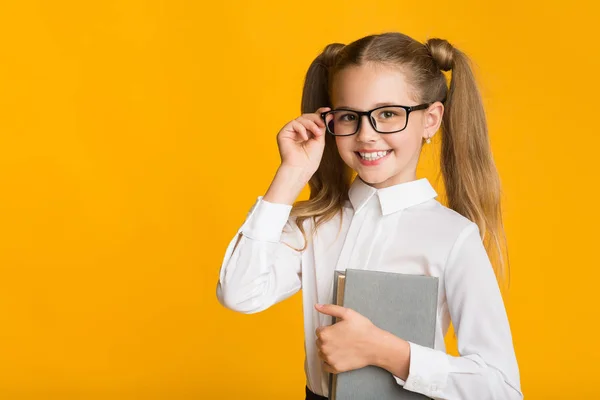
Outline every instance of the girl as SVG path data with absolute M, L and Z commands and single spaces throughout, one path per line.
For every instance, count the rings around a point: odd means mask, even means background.
M 330 44 L 314 61 L 307 72 L 302 101 L 302 115 L 284 126 L 277 135 L 281 164 L 266 194 L 258 198 L 236 236 L 228 246 L 220 272 L 216 295 L 224 306 L 242 313 L 257 313 L 293 295 L 302 288 L 305 331 L 306 399 L 327 399 L 329 375 L 373 365 L 386 369 L 403 388 L 436 399 L 522 399 L 519 372 L 504 304 L 488 252 L 501 255 L 503 239 L 499 180 L 490 149 L 483 105 L 467 56 L 442 39 L 430 39 L 424 44 L 398 32 L 367 36 L 348 45 Z M 439 279 L 435 349 L 419 346 L 382 330 L 352 309 L 331 305 L 334 270 L 356 268 L 435 276 Z M 447 193 L 448 208 L 436 200 L 437 194 L 426 178 L 416 179 L 416 170 L 422 146 L 428 144 L 441 126 L 441 168 Z M 455 329 L 460 357 L 451 356 L 445 353 L 444 337 L 452 320 Z M 311 188 L 310 199 L 292 205 L 307 182 Z M 502 277 L 503 263 L 500 255 L 496 272 Z M 452 71 L 449 89 L 443 71 Z M 332 326 L 332 316 L 342 320 Z

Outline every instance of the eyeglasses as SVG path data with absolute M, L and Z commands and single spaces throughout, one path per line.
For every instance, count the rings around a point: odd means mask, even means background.
M 327 131 L 334 136 L 350 136 L 356 134 L 360 129 L 362 117 L 367 116 L 371 125 L 376 132 L 384 134 L 400 132 L 406 128 L 408 121 L 408 117 L 411 112 L 428 108 L 432 103 L 427 103 L 413 106 L 389 105 L 378 107 L 369 111 L 359 111 L 348 109 L 337 109 L 322 113 L 321 116 L 325 123 Z

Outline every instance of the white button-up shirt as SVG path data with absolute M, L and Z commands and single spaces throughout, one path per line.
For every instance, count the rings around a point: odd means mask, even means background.
M 270 203 L 259 197 L 236 235 L 229 244 L 221 268 L 217 291 L 218 300 L 227 308 L 244 313 L 259 312 L 287 298 L 302 288 L 305 335 L 305 369 L 307 386 L 315 393 L 328 397 L 328 376 L 317 354 L 315 331 L 317 327 L 332 324 L 332 317 L 316 312 L 314 303 L 332 303 L 334 270 L 353 268 L 433 276 L 440 278 L 434 349 L 411 343 L 409 375 L 406 381 L 394 377 L 405 389 L 437 399 L 467 400 L 498 399 L 504 400 L 521 399 L 519 370 L 514 351 L 509 323 L 499 287 L 476 224 L 435 200 L 437 194 L 426 178 L 416 180 L 377 190 L 358 178 L 352 183 L 349 193 L 349 201 L 335 218 L 321 225 L 311 238 L 313 220 L 306 220 L 304 227 L 310 240 L 306 249 L 300 252 L 305 242 L 291 215 L 291 205 Z M 446 354 L 444 338 L 451 320 L 454 326 L 458 341 L 459 358 Z

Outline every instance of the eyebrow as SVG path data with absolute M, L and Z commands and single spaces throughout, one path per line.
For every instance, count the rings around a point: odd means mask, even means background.
M 379 102 L 374 105 L 373 108 L 376 108 L 384 106 L 398 105 L 401 103 L 395 102 Z M 335 108 L 339 108 L 346 109 L 355 110 L 359 110 L 356 108 L 343 105 Z

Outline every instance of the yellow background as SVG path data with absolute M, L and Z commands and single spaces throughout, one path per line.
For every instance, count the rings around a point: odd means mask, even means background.
M 304 398 L 301 294 L 258 315 L 236 315 L 218 305 L 214 292 L 225 247 L 257 196 L 265 192 L 279 160 L 274 136 L 281 126 L 298 114 L 303 75 L 311 60 L 329 41 L 346 43 L 370 33 L 397 29 L 422 41 L 433 36 L 445 38 L 474 58 L 488 113 L 493 149 L 504 186 L 507 230 L 512 262 L 512 286 L 506 298 L 526 399 L 598 398 L 598 313 L 597 196 L 599 60 L 597 27 L 600 16 L 594 1 L 520 1 L 327 1 L 281 2 L 259 1 L 45 1 L 13 0 L 0 3 L 0 399 L 215 399 Z M 436 183 L 438 140 L 424 153 L 419 173 Z

